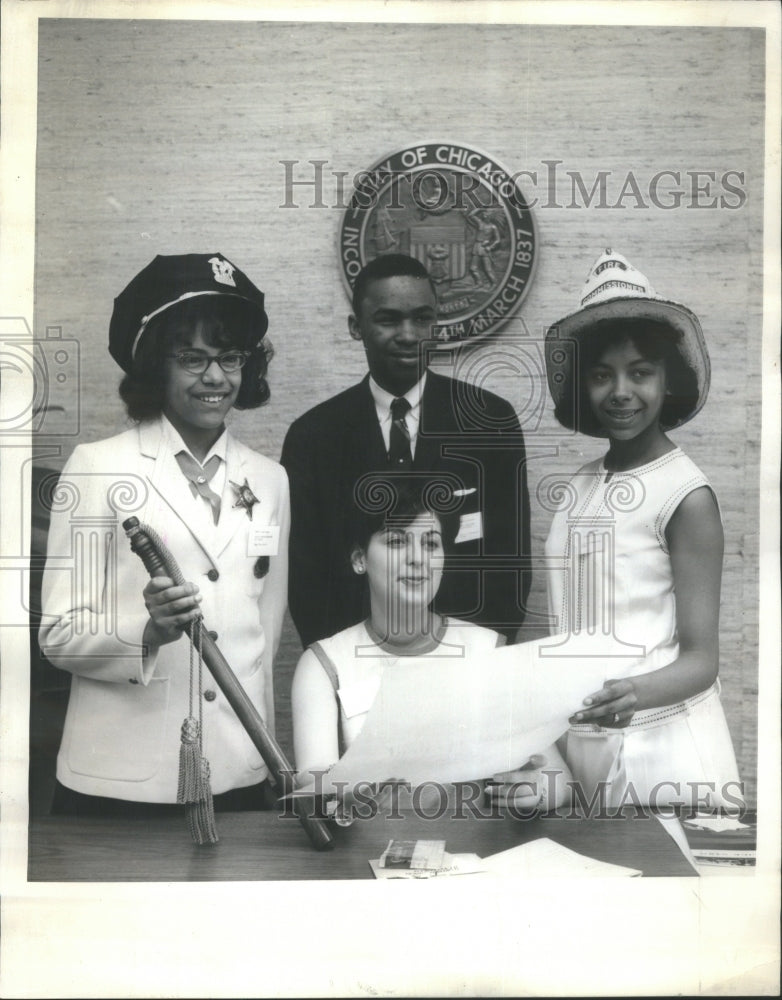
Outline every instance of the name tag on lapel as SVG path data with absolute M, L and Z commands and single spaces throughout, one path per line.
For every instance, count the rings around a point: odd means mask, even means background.
M 460 519 L 459 528 L 457 535 L 455 539 L 455 543 L 459 543 L 471 541 L 483 538 L 482 513 L 479 511 L 462 515 Z
M 247 553 L 248 557 L 269 556 L 274 556 L 278 554 L 280 527 L 276 525 L 265 525 L 263 526 L 251 526 L 248 533 L 247 546 Z

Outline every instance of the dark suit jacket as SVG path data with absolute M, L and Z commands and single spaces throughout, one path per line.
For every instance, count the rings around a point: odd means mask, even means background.
M 495 394 L 429 371 L 424 389 L 413 470 L 448 476 L 455 487 L 467 491 L 459 515 L 482 512 L 484 538 L 455 544 L 446 559 L 446 572 L 435 604 L 439 611 L 495 628 L 512 638 L 522 621 L 530 581 L 529 558 L 529 508 L 523 436 L 511 404 Z M 366 579 L 353 573 L 350 563 L 351 513 L 354 509 L 354 488 L 364 474 L 388 469 L 387 458 L 367 375 L 360 383 L 314 407 L 291 425 L 284 441 L 281 462 L 290 476 L 291 512 L 289 609 L 304 646 L 358 622 L 369 612 Z

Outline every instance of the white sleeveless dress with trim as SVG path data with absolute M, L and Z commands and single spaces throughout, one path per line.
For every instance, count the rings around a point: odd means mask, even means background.
M 344 753 L 360 732 L 379 689 L 383 672 L 394 667 L 400 656 L 384 649 L 368 629 L 365 621 L 309 646 L 316 655 L 332 681 L 339 706 L 340 742 L 340 754 Z M 504 645 L 505 637 L 491 629 L 471 624 L 455 618 L 446 618 L 444 631 L 439 642 L 433 639 L 433 648 L 415 655 L 428 658 L 443 657 L 463 657 L 466 651 L 477 653 Z
M 597 632 L 606 636 L 606 649 L 626 656 L 606 661 L 606 677 L 622 678 L 655 670 L 674 662 L 679 652 L 672 568 L 665 533 L 669 520 L 684 497 L 697 488 L 711 485 L 701 471 L 678 447 L 657 460 L 629 472 L 608 474 L 602 459 L 585 465 L 558 492 L 562 502 L 552 522 L 545 548 L 549 604 L 553 633 Z M 711 688 L 679 704 L 638 712 L 624 729 L 605 729 L 595 724 L 572 726 L 567 735 L 566 758 L 574 777 L 590 800 L 603 784 L 607 806 L 639 801 L 659 806 L 693 801 L 693 783 L 703 804 L 736 808 L 741 803 L 740 784 L 732 742 L 719 696 L 719 680 Z

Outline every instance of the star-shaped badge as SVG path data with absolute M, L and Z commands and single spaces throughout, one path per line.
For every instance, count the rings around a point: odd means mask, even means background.
M 256 504 L 260 502 L 251 489 L 246 478 L 244 484 L 240 485 L 230 480 L 230 484 L 236 492 L 237 498 L 233 508 L 244 508 L 247 514 L 248 518 L 252 519 L 252 507 Z

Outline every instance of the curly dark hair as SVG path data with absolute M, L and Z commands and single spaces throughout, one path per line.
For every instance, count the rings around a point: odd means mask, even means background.
M 166 376 L 166 356 L 178 347 L 188 346 L 195 324 L 200 321 L 204 324 L 204 338 L 215 348 L 225 350 L 233 348 L 250 350 L 250 356 L 242 369 L 241 385 L 234 405 L 236 409 L 253 409 L 265 404 L 271 396 L 266 377 L 269 363 L 274 353 L 271 343 L 259 334 L 257 309 L 243 299 L 219 295 L 192 296 L 170 307 L 150 320 L 138 345 L 131 370 L 120 382 L 119 392 L 130 418 L 135 421 L 157 418 L 164 407 Z
M 576 349 L 576 363 L 570 365 L 560 401 L 555 410 L 556 419 L 564 426 L 592 436 L 606 436 L 606 432 L 595 418 L 584 384 L 586 374 L 607 350 L 629 340 L 646 360 L 664 362 L 666 377 L 666 395 L 660 416 L 660 425 L 665 431 L 675 427 L 690 415 L 697 404 L 699 394 L 696 374 L 686 363 L 678 347 L 680 334 L 668 324 L 642 318 L 625 318 L 600 321 L 583 336 Z
M 355 497 L 350 526 L 350 546 L 349 557 L 357 548 L 365 552 L 372 536 L 385 528 L 406 529 L 421 515 L 431 514 L 438 519 L 445 553 L 449 551 L 454 542 L 458 529 L 458 515 L 456 509 L 460 501 L 455 502 L 450 487 L 432 475 L 426 476 L 393 473 L 374 473 L 365 477 L 359 485 L 360 496 Z

